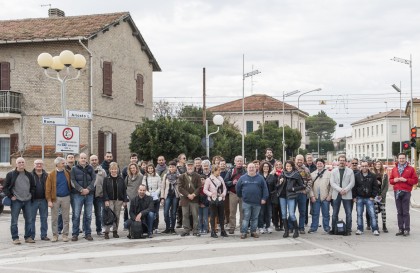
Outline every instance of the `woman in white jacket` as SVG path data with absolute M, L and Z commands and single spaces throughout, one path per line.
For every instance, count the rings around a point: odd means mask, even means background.
M 153 199 L 154 203 L 154 210 L 156 214 L 156 218 L 153 224 L 153 228 L 156 234 L 158 230 L 159 218 L 160 199 L 161 185 L 161 178 L 156 172 L 155 167 L 153 163 L 149 163 L 146 168 L 146 172 L 143 178 L 142 184 L 146 186 L 146 195 L 150 195 Z

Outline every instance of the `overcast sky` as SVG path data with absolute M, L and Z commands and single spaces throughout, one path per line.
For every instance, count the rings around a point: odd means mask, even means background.
M 266 94 L 282 100 L 282 93 L 298 89 L 303 92 L 322 87 L 322 92 L 311 93 L 300 97 L 300 108 L 312 115 L 323 110 L 338 123 L 344 124 L 344 128 L 337 128 L 337 137 L 351 134 L 350 123 L 376 113 L 399 108 L 399 95 L 389 85 L 402 83 L 403 108 L 410 97 L 410 70 L 408 65 L 391 61 L 394 56 L 413 60 L 413 97 L 420 97 L 420 88 L 417 73 L 420 62 L 420 33 L 419 29 L 420 1 L 374 0 L 331 0 L 327 1 L 313 0 L 170 0 L 164 1 L 122 0 L 118 1 L 78 0 L 67 1 L 49 0 L 0 0 L 0 20 L 25 18 L 46 17 L 49 7 L 40 7 L 47 4 L 63 10 L 67 16 L 129 11 L 131 15 L 162 69 L 154 74 L 154 100 L 164 99 L 173 102 L 189 102 L 202 106 L 202 69 L 206 67 L 207 105 L 212 106 L 242 97 L 242 56 L 245 55 L 245 73 L 257 69 L 263 73 L 245 79 L 245 95 Z M 297 95 L 286 98 L 286 102 L 297 106 Z M 319 105 L 319 100 L 325 100 L 327 105 Z

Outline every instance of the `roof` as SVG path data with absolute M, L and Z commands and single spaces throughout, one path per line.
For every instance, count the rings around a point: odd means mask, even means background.
M 377 114 L 370 116 L 367 117 L 358 121 L 351 123 L 351 125 L 355 125 L 357 124 L 366 122 L 380 119 L 385 118 L 399 118 L 401 112 L 401 116 L 405 118 L 407 117 L 403 110 L 397 109 L 393 110 L 392 110 L 385 112 L 381 112 Z
M 283 102 L 272 97 L 264 94 L 254 94 L 256 95 L 249 96 L 244 98 L 244 111 L 282 111 L 283 107 Z M 214 112 L 242 112 L 242 99 L 238 99 L 230 102 L 208 108 L 209 111 Z M 284 103 L 284 109 L 289 111 L 292 110 L 298 110 L 307 115 L 309 114 L 300 110 L 296 107 L 290 104 Z
M 122 22 L 128 22 L 133 30 L 133 35 L 136 36 L 141 44 L 142 48 L 149 57 L 155 71 L 162 71 L 154 57 L 133 21 L 129 12 L 75 16 L 34 18 L 14 20 L 0 20 L 0 44 L 15 43 L 21 43 L 42 42 L 66 40 L 86 40 L 95 38 L 99 32 L 106 32 L 111 26 L 115 26 Z

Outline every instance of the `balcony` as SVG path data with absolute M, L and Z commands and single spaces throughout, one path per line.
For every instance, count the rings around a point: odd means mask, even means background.
M 6 90 L 0 90 L 0 119 L 20 119 L 22 110 L 21 107 L 22 98 L 22 94 L 18 92 Z

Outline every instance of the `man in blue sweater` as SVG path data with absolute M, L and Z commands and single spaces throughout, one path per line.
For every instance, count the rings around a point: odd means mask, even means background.
M 266 201 L 269 195 L 267 186 L 265 181 L 263 177 L 256 173 L 256 168 L 254 164 L 250 163 L 247 168 L 247 174 L 241 176 L 236 185 L 236 192 L 238 197 L 242 199 L 243 219 L 241 229 L 241 239 L 245 239 L 247 236 L 248 224 L 250 221 L 251 227 L 251 237 L 258 238 L 259 236 L 256 231 L 257 227 L 259 213 L 261 208 L 261 205 L 266 203 Z

